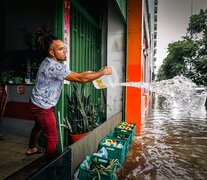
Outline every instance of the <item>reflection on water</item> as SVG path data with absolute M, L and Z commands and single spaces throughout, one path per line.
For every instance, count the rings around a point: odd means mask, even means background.
M 182 108 L 173 108 L 160 106 L 163 104 L 162 98 L 155 98 L 155 104 L 149 110 L 142 124 L 142 131 L 140 136 L 135 136 L 134 141 L 131 146 L 131 150 L 127 155 L 125 159 L 123 175 L 121 178 L 119 175 L 119 179 L 185 179 L 207 179 L 207 124 L 206 111 L 204 107 L 201 108 L 199 112 L 194 112 L 190 114 L 179 110 Z

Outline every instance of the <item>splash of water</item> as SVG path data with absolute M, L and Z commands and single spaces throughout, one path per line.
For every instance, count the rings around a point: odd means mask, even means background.
M 168 104 L 172 105 L 173 104 L 179 107 L 179 108 L 183 108 L 189 112 L 189 113 L 193 110 L 197 110 L 203 106 L 205 102 L 206 96 L 205 90 L 201 93 L 196 91 L 197 85 L 194 83 L 189 79 L 181 75 L 182 76 L 177 76 L 171 79 L 159 81 L 160 82 L 145 83 L 147 82 L 133 82 L 119 83 L 114 85 L 114 87 L 121 86 L 134 87 L 139 88 L 143 88 L 147 90 L 162 96 L 166 98 Z

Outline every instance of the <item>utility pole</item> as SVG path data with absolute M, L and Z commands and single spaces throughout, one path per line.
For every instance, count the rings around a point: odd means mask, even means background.
M 191 0 L 191 17 L 193 13 L 193 0 Z

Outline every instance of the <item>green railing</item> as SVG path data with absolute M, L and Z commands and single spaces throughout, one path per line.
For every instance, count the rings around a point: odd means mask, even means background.
M 70 67 L 71 71 L 79 72 L 84 71 L 90 70 L 95 71 L 99 70 L 101 67 L 101 29 L 89 14 L 74 0 L 72 0 L 70 8 L 70 44 Z M 68 139 L 68 134 L 66 130 L 59 125 L 63 123 L 63 119 L 67 116 L 67 110 L 68 106 L 67 99 L 67 95 L 71 94 L 71 84 L 65 84 L 63 89 L 61 95 L 60 99 L 55 109 L 57 121 L 57 126 L 59 131 L 59 135 L 58 152 L 60 152 L 70 143 Z M 101 96 L 101 91 L 94 88 L 93 83 L 87 83 L 85 90 L 86 95 L 91 95 L 94 103 L 97 104 Z M 59 37 L 63 37 L 63 4 L 59 3 L 59 7 L 57 10 L 57 34 Z

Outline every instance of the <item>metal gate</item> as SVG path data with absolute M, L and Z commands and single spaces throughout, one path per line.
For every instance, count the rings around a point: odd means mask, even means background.
M 71 32 L 70 45 L 71 43 L 70 50 L 70 67 L 72 71 L 74 71 L 78 72 L 90 70 L 95 71 L 99 70 L 101 67 L 101 32 L 100 28 L 90 15 L 77 3 L 78 2 L 74 0 L 72 1 L 71 2 L 71 24 L 70 22 L 71 29 L 70 27 Z M 96 104 L 101 95 L 100 90 L 96 90 L 93 86 L 92 83 L 88 83 L 86 87 L 86 94 L 91 94 L 94 102 Z
M 91 70 L 92 71 L 98 71 L 101 67 L 101 29 L 93 19 L 77 1 L 73 0 L 70 5 L 70 64 L 69 62 L 71 71 L 79 72 Z M 68 139 L 68 135 L 67 130 L 63 129 L 60 124 L 64 123 L 63 122 L 63 118 L 67 116 L 68 109 L 67 96 L 68 94 L 70 97 L 72 90 L 72 86 L 69 84 L 65 84 L 61 94 L 61 96 L 55 110 L 56 114 L 57 124 L 59 131 L 59 141 L 57 149 L 58 152 L 62 152 L 63 149 L 70 143 Z M 101 99 L 101 91 L 94 88 L 93 83 L 87 83 L 85 90 L 86 95 L 91 95 L 94 103 L 97 104 Z

